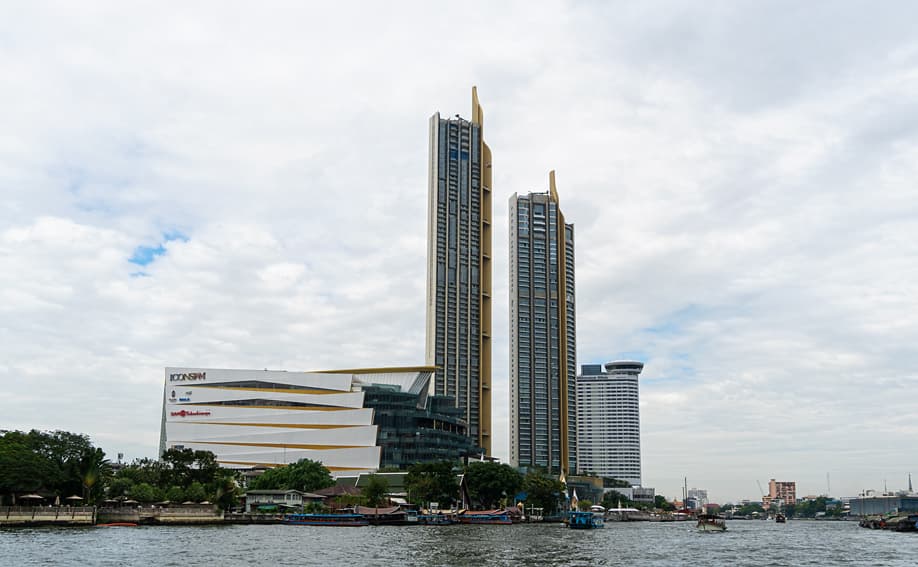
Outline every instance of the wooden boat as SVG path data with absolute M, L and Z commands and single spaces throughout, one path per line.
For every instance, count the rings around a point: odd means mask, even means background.
M 509 514 L 497 510 L 492 511 L 485 511 L 481 512 L 475 511 L 466 511 L 457 515 L 458 522 L 462 524 L 478 524 L 501 525 L 506 525 L 513 524 Z
M 457 523 L 453 516 L 447 514 L 437 513 L 430 514 L 423 514 L 418 516 L 419 523 L 423 525 L 451 525 Z
M 343 526 L 352 527 L 369 525 L 369 521 L 367 517 L 361 514 L 288 514 L 284 516 L 282 523 L 290 525 L 331 526 Z
M 697 529 L 704 532 L 722 532 L 727 531 L 724 517 L 720 515 L 708 514 L 702 514 L 698 516 Z
M 786 523 L 786 516 L 782 514 L 778 513 L 775 517 L 775 522 L 778 523 Z
M 604 526 L 602 515 L 587 511 L 574 511 L 570 513 L 568 524 L 568 527 L 572 529 L 596 529 L 603 528 Z

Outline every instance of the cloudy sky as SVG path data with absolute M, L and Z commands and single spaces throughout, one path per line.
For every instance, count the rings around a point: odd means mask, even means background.
M 0 429 L 62 429 L 86 433 L 111 455 L 154 456 L 157 449 L 164 365 L 302 370 L 423 363 L 428 118 L 433 113 L 470 115 L 470 87 L 477 84 L 485 113 L 485 136 L 494 153 L 495 280 L 495 453 L 508 455 L 507 200 L 512 193 L 547 190 L 548 170 L 556 169 L 563 211 L 577 230 L 578 363 L 599 363 L 622 357 L 642 359 L 642 433 L 645 484 L 670 497 L 681 493 L 683 477 L 718 501 L 759 496 L 756 480 L 796 480 L 799 494 L 832 493 L 843 497 L 867 489 L 904 489 L 909 471 L 918 475 L 918 182 L 918 7 L 911 2 L 731 2 L 302 3 L 196 3 L 193 7 L 156 3 L 23 3 L 3 7 L 0 28 Z

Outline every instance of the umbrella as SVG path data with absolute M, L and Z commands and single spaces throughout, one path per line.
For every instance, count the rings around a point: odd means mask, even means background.
M 196 503 L 191 501 L 190 501 L 186 501 L 181 504 L 183 505 L 192 505 Z
M 205 505 L 209 505 L 212 503 L 210 502 L 205 500 L 205 501 L 200 502 L 200 504 Z
M 65 498 L 65 500 L 79 501 L 83 500 L 83 498 L 77 495 L 72 495 L 70 496 Z
M 124 499 L 123 504 L 138 504 L 139 502 L 135 500 L 131 499 L 127 500 L 125 500 Z
M 31 499 L 43 499 L 43 497 L 39 495 L 32 493 L 34 494 L 30 494 L 24 495 L 19 497 L 20 500 Z

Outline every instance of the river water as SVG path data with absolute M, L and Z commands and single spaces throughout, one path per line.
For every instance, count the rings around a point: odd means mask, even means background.
M 766 521 L 731 521 L 727 533 L 697 533 L 692 523 L 608 523 L 605 529 L 588 531 L 570 530 L 559 525 L 365 527 L 351 528 L 272 525 L 256 526 L 97 528 L 21 528 L 0 530 L 0 566 L 155 566 L 198 567 L 336 565 L 411 566 L 581 566 L 614 565 L 668 566 L 676 565 L 715 566 L 755 565 L 760 566 L 837 565 L 918 566 L 918 533 L 897 533 L 859 528 L 855 522 L 790 521 L 784 525 Z

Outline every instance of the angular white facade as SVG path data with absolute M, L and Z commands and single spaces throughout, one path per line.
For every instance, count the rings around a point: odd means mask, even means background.
M 197 368 L 166 368 L 160 449 L 183 448 L 212 451 L 221 465 L 231 468 L 284 465 L 306 458 L 322 462 L 334 475 L 368 472 L 378 470 L 381 450 L 376 446 L 377 428 L 373 423 L 373 409 L 363 408 L 363 393 L 357 388 L 365 371 L 321 372 L 299 372 Z M 414 383 L 422 373 L 416 369 L 376 369 L 372 375 L 376 380 Z

